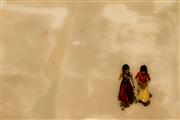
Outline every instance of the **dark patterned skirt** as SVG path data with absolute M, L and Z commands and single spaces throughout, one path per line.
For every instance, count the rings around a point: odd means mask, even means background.
M 118 99 L 122 102 L 127 104 L 130 103 L 130 104 L 133 103 L 135 97 L 134 96 L 133 88 L 130 82 L 131 81 L 124 81 L 124 79 L 121 83 L 119 93 Z

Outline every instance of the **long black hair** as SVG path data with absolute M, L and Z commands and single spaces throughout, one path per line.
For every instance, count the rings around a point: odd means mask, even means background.
M 129 69 L 129 65 L 128 64 L 124 64 L 122 67 L 123 74 L 124 72 L 125 74 L 125 70 L 128 69 Z
M 145 71 L 143 72 L 148 73 L 147 66 L 145 65 L 141 65 L 140 69 L 140 73 L 141 72 Z

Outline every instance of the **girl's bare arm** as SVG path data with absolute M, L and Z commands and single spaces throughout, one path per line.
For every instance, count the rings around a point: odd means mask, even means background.
M 122 78 L 122 73 L 121 71 L 119 78 L 120 81 Z
M 135 87 L 133 77 L 131 74 L 131 80 L 133 87 Z

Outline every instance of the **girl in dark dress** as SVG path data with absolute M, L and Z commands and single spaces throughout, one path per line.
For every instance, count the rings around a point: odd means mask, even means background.
M 120 75 L 119 80 L 123 80 L 121 82 L 119 93 L 119 94 L 118 98 L 120 102 L 121 100 L 121 109 L 123 110 L 127 107 L 134 102 L 135 98 L 133 88 L 135 88 L 133 78 L 131 72 L 130 74 L 130 69 L 128 65 L 126 64 L 124 64 L 122 68 L 122 71 Z

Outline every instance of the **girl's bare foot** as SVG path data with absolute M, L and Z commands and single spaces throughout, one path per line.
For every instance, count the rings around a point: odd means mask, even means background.
M 121 106 L 121 110 L 124 111 L 125 110 L 125 106 Z
M 126 107 L 126 104 L 125 103 L 121 103 L 121 107 L 120 105 L 122 111 L 124 111 Z
M 146 108 L 149 104 L 150 106 L 150 101 L 149 101 L 145 103 L 142 102 L 142 103 Z

